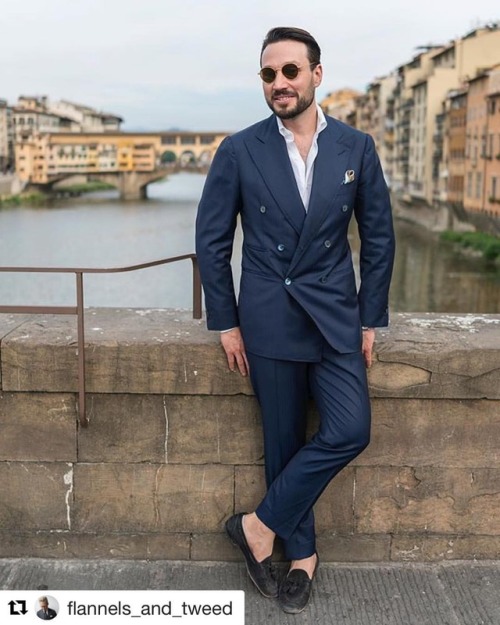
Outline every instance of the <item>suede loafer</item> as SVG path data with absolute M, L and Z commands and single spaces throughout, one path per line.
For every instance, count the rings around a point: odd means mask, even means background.
M 301 569 L 291 569 L 280 585 L 278 601 L 283 611 L 287 613 L 294 614 L 302 612 L 306 607 L 310 600 L 312 585 L 319 563 L 319 558 L 316 553 L 317 559 L 312 579 L 310 579 L 306 571 Z
M 263 596 L 270 598 L 278 596 L 278 585 L 270 556 L 259 562 L 255 559 L 247 542 L 243 529 L 242 519 L 245 513 L 239 513 L 231 517 L 226 521 L 225 528 L 228 535 L 235 546 L 239 547 L 245 559 L 247 571 L 250 578 Z

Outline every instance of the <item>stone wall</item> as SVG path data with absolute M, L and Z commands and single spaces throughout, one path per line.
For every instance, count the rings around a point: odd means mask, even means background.
M 0 174 L 0 198 L 18 194 L 24 190 L 25 186 L 25 182 L 21 181 L 16 174 Z
M 232 512 L 254 508 L 264 489 L 259 411 L 247 380 L 228 370 L 217 337 L 188 314 L 174 311 L 97 309 L 86 311 L 86 349 L 89 428 L 78 428 L 77 397 L 76 320 L 67 317 L 0 315 L 0 557 L 97 557 L 210 560 L 241 559 L 222 532 L 224 521 Z M 368 449 L 333 481 L 316 506 L 319 550 L 324 561 L 434 560 L 500 557 L 500 316 L 394 314 L 390 331 L 378 331 L 375 363 L 369 373 L 373 406 L 372 442 Z

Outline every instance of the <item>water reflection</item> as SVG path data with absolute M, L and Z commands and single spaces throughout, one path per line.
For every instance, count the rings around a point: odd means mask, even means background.
M 194 248 L 194 223 L 197 203 L 204 181 L 203 175 L 183 173 L 149 187 L 150 199 L 145 201 L 121 202 L 113 191 L 56 202 L 52 207 L 19 207 L 0 210 L 0 265 L 79 266 L 107 267 L 127 265 L 192 252 Z M 437 235 L 414 225 L 399 220 L 396 224 L 397 255 L 390 302 L 393 311 L 410 311 L 495 313 L 500 311 L 500 278 L 490 272 L 483 260 L 461 256 L 450 244 L 441 243 Z M 189 308 L 191 304 L 191 266 L 189 260 L 182 263 L 125 274 L 87 276 L 85 280 L 86 306 L 171 307 Z M 51 304 L 70 305 L 74 303 L 74 280 L 73 276 L 0 274 L 0 302 L 6 304 Z M 238 281 L 240 255 L 241 233 L 238 233 L 234 258 L 235 276 Z M 355 257 L 358 250 L 353 223 L 352 245 Z
M 406 222 L 396 221 L 397 239 L 397 252 L 394 276 L 391 288 L 391 307 L 395 310 L 403 312 L 448 312 L 497 313 L 500 309 L 500 276 L 481 258 L 465 256 L 452 245 L 439 240 L 439 235 L 423 228 Z

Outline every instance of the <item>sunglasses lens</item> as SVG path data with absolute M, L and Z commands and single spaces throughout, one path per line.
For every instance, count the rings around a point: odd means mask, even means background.
M 260 70 L 260 75 L 262 80 L 267 83 L 271 83 L 275 80 L 276 76 L 276 74 L 275 70 L 269 67 L 265 67 Z
M 286 78 L 290 80 L 296 78 L 298 74 L 299 70 L 299 68 L 294 64 L 287 64 L 282 67 L 282 72 L 285 77 Z

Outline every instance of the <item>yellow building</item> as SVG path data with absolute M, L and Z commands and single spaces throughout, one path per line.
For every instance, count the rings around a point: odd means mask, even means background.
M 444 168 L 436 162 L 436 154 L 440 153 L 436 148 L 434 139 L 441 131 L 442 102 L 446 99 L 447 92 L 452 89 L 460 89 L 466 80 L 474 76 L 480 68 L 489 67 L 500 62 L 500 29 L 494 24 L 481 28 L 475 29 L 464 37 L 447 45 L 427 50 L 418 56 L 410 63 L 399 68 L 399 83 L 395 96 L 395 142 L 397 146 L 397 163 L 395 179 L 399 190 L 414 199 L 420 199 L 432 204 L 439 194 L 439 186 L 436 182 L 437 171 Z
M 153 172 L 159 163 L 158 155 L 161 151 L 161 136 L 142 134 L 124 133 L 103 137 L 102 133 L 79 135 L 65 133 L 49 134 L 35 133 L 18 145 L 16 153 L 16 169 L 20 179 L 35 184 L 45 184 L 57 177 L 82 174 L 128 172 Z
M 324 113 L 333 117 L 345 123 L 349 123 L 349 117 L 356 109 L 356 99 L 363 95 L 361 92 L 348 88 L 344 88 L 330 93 L 319 103 Z

